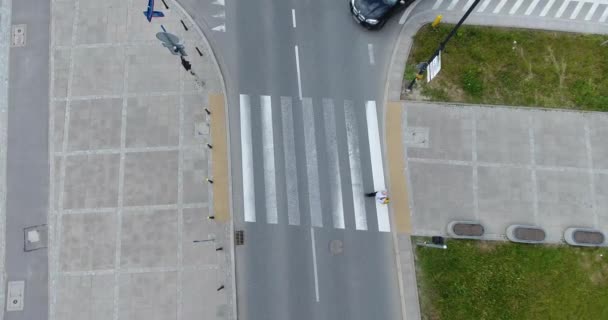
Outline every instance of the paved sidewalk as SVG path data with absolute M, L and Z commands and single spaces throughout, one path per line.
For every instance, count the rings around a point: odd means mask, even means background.
M 54 0 L 52 4 L 50 152 L 51 156 L 50 269 L 50 320 L 90 319 L 149 320 L 234 319 L 232 252 L 227 184 L 215 172 L 214 162 L 226 158 L 225 131 L 210 129 L 226 127 L 221 115 L 224 93 L 222 77 L 208 43 L 186 15 L 171 1 L 166 1 L 171 9 L 166 9 L 160 0 L 154 9 L 163 11 L 166 17 L 148 22 L 142 13 L 148 3 L 144 0 Z M 162 46 L 155 36 L 161 25 L 184 40 L 195 77 L 184 70 L 179 59 Z M 216 180 L 215 184 L 207 183 L 206 178 Z M 214 110 L 209 116 L 204 109 Z M 216 214 L 218 219 L 207 219 Z

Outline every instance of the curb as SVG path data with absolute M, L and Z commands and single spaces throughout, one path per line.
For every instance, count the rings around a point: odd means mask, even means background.
M 236 277 L 236 260 L 235 255 L 234 226 L 232 194 L 232 172 L 229 168 L 227 178 L 229 199 L 228 204 L 231 215 L 230 224 L 230 232 L 231 260 L 231 265 L 232 281 L 231 285 L 232 293 L 232 312 L 234 319 L 238 319 L 237 310 Z M 170 0 L 173 4 L 189 21 L 210 51 L 216 70 L 220 77 L 221 81 L 223 94 L 225 98 L 224 108 L 226 112 L 225 114 L 228 115 L 228 105 L 226 82 L 214 48 L 211 45 L 205 34 L 200 27 L 181 5 L 178 0 Z M 230 126 L 227 115 L 225 120 L 226 132 L 226 138 L 227 146 L 231 140 L 230 133 Z M 228 163 L 232 164 L 230 148 L 226 148 Z

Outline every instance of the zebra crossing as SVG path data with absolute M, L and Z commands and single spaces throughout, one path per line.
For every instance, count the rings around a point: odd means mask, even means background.
M 608 0 L 534 0 L 530 1 L 518 0 L 483 0 L 474 11 L 481 13 L 485 13 L 500 14 L 505 12 L 509 15 L 537 15 L 541 17 L 548 17 L 574 20 L 595 21 L 605 23 L 608 17 Z M 441 10 L 452 11 L 457 10 L 466 11 L 473 4 L 474 0 L 435 0 L 431 10 Z
M 378 204 L 371 198 L 366 198 L 364 193 L 385 188 L 376 101 L 337 100 L 326 98 L 304 98 L 280 96 L 239 94 L 243 206 L 243 220 L 247 223 L 284 224 L 296 226 L 390 232 L 390 223 L 387 206 Z

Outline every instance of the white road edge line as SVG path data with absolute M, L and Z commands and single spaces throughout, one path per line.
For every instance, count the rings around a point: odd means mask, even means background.
M 295 9 L 292 9 L 292 22 L 293 28 L 296 28 L 296 22 Z
M 298 46 L 296 45 L 295 45 L 295 53 L 296 61 L 297 75 L 298 85 L 299 99 L 302 100 L 301 78 L 300 73 L 299 54 Z
M 244 216 L 246 222 L 256 222 L 254 192 L 253 169 L 253 163 L 251 137 L 250 99 L 248 95 L 240 94 L 240 109 L 241 139 L 242 161 L 243 191 Z
M 368 133 L 368 137 L 370 148 L 370 152 L 374 190 L 376 191 L 385 189 L 384 173 L 381 150 L 380 146 L 381 142 L 379 132 L 377 115 L 376 102 L 374 101 L 367 101 L 366 106 L 366 114 Z M 390 224 L 387 205 L 376 202 L 376 207 L 379 231 L 384 232 L 390 232 Z
M 271 100 L 271 96 L 267 95 L 260 96 L 260 101 L 262 112 L 262 128 L 263 156 L 263 160 L 266 201 L 266 209 L 267 223 L 272 224 L 277 224 L 278 222 L 277 200 L 275 174 L 275 159 L 273 125 Z
M 369 60 L 371 65 L 375 65 L 375 61 L 373 48 L 373 44 L 369 43 L 371 44 L 368 44 L 368 50 Z
M 318 278 L 317 263 L 316 254 L 315 241 L 315 237 L 314 228 L 311 227 L 311 241 L 313 260 L 313 270 L 314 274 L 315 290 L 316 302 L 320 302 L 319 297 Z

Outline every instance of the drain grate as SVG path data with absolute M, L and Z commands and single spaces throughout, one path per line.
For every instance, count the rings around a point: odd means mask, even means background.
M 240 230 L 235 232 L 235 244 L 238 245 L 243 245 L 244 243 L 244 231 Z

